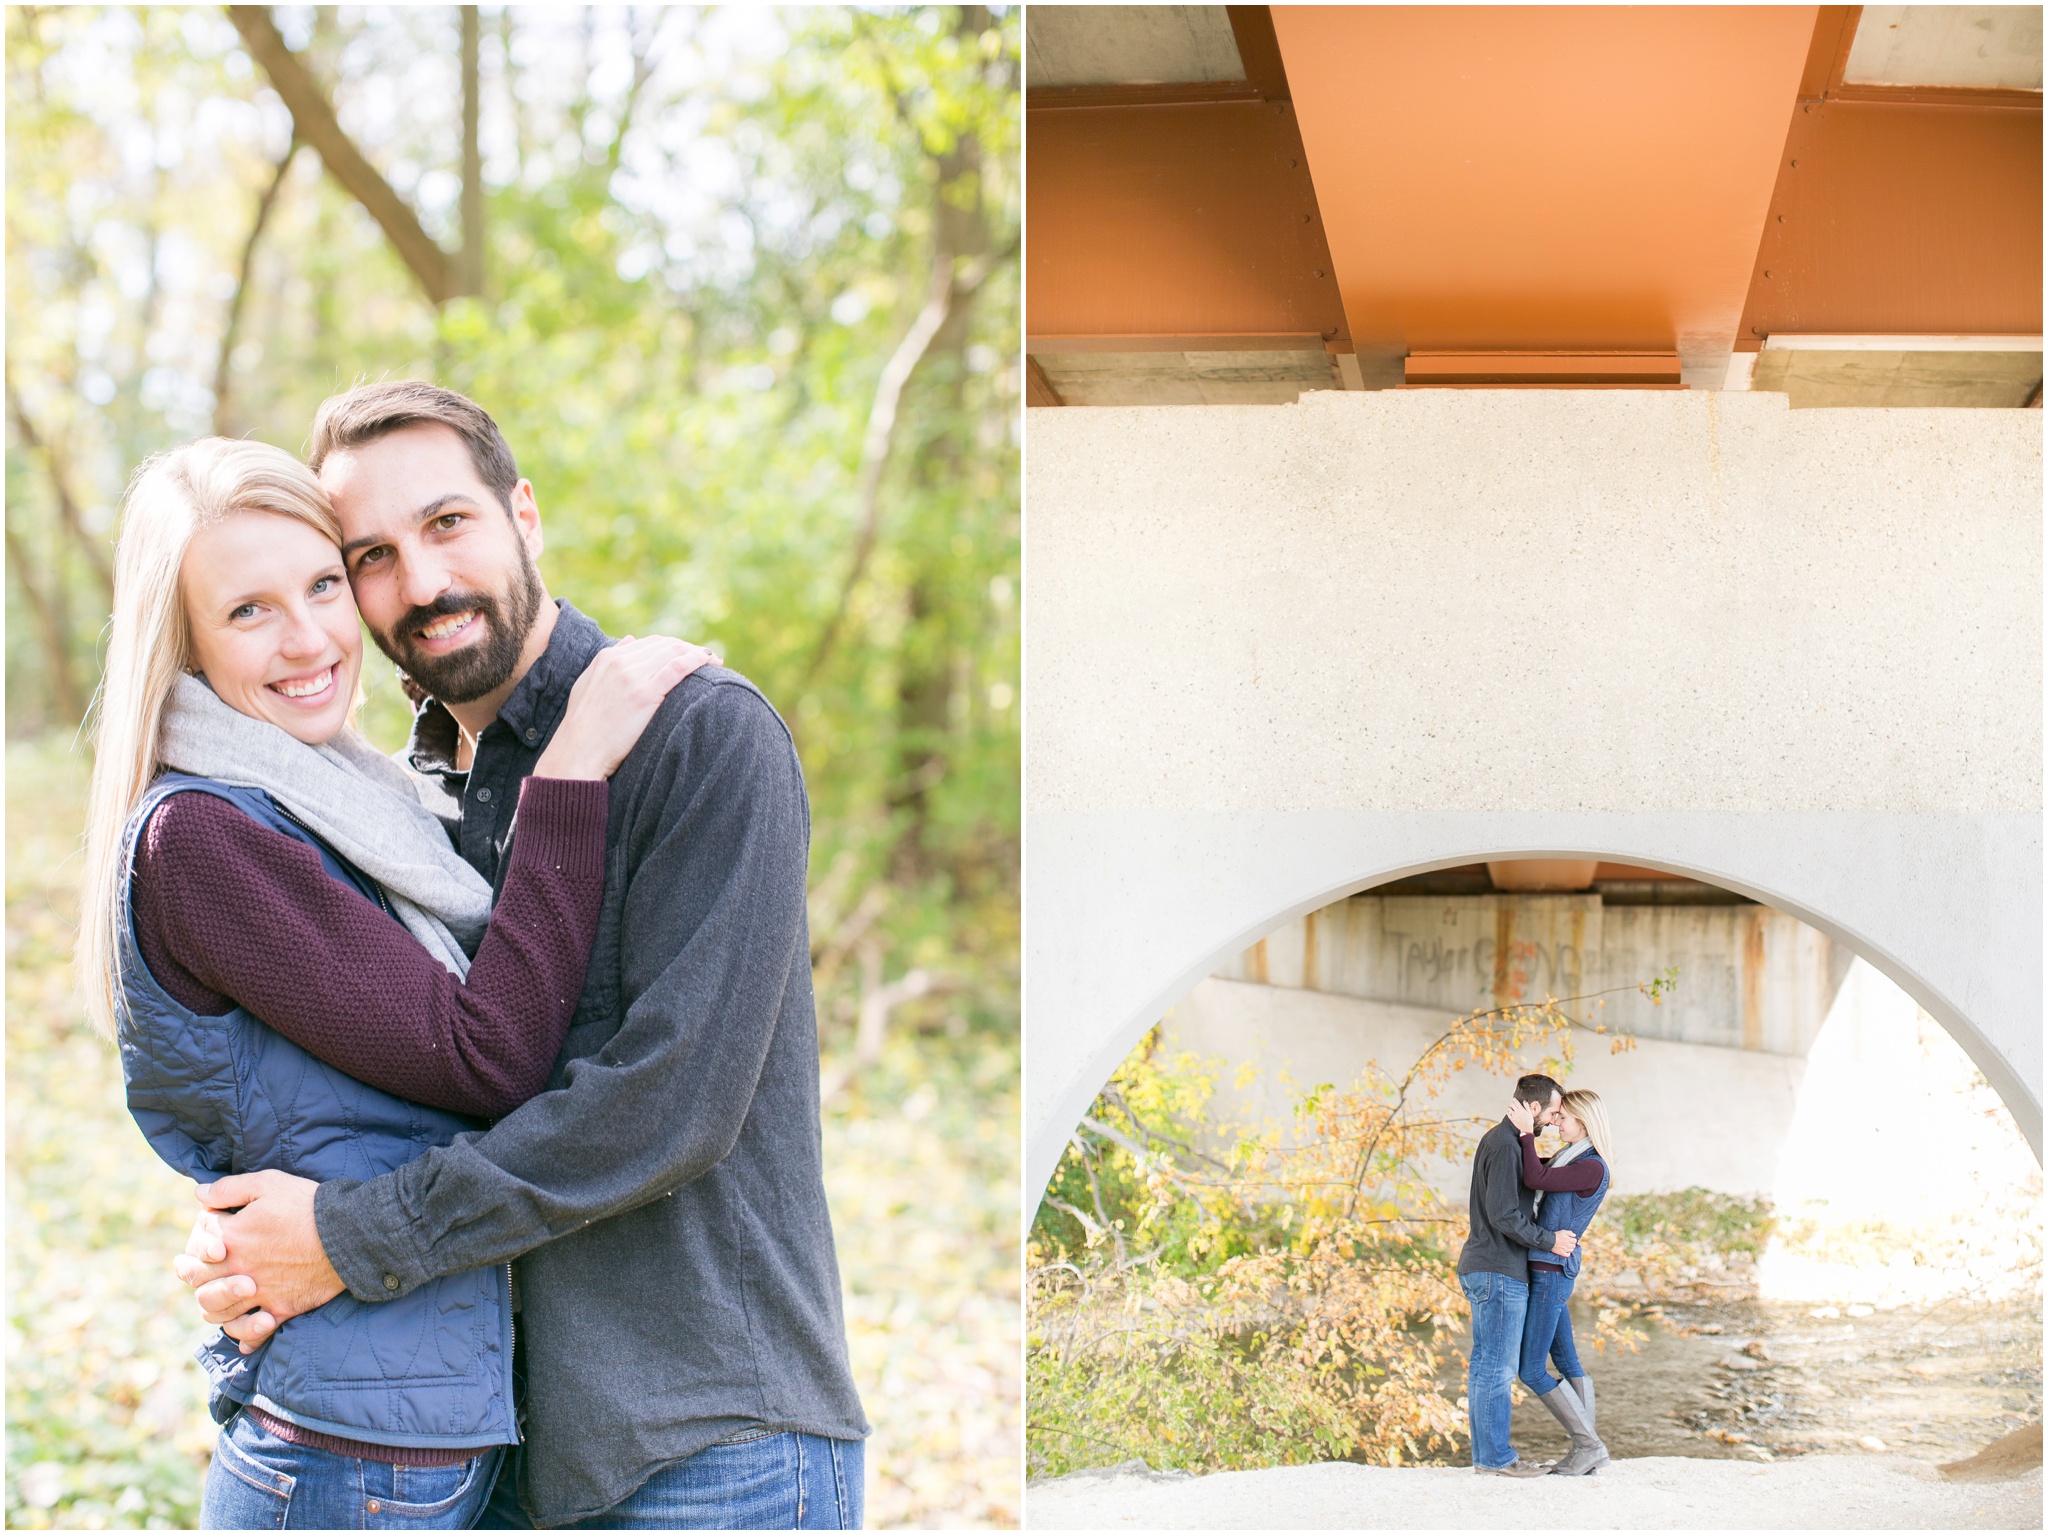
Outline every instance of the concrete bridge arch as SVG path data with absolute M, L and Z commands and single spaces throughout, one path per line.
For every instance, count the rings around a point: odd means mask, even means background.
M 1218 965 L 1292 919 L 1391 880 L 1498 858 L 1595 858 L 1656 868 L 1719 885 L 1795 917 L 1850 948 L 1904 990 L 1958 1042 L 1999 1093 L 2039 1157 L 2041 1148 L 2040 869 L 2038 822 L 2029 817 L 1945 818 L 1821 814 L 1742 817 L 1703 815 L 1282 814 L 1256 816 L 1052 814 L 1033 818 L 1031 883 L 1099 891 L 1099 900 L 1031 896 L 1033 953 L 1062 955 L 1032 969 L 1029 1169 L 1034 1195 L 1048 1183 L 1068 1137 L 1090 1101 L 1152 1024 Z
M 1026 1122 L 1034 1201 L 1085 1106 L 1147 1027 L 1219 963 L 1298 915 L 1406 874 L 1495 858 L 1577 857 L 1653 866 L 1723 886 L 1795 916 L 1850 947 L 1912 996 L 1970 1054 L 2041 1155 L 2040 422 L 2030 413 L 1975 410 L 1787 410 L 1783 397 L 1676 392 L 1389 391 L 1305 396 L 1299 405 L 1031 411 L 1027 465 Z

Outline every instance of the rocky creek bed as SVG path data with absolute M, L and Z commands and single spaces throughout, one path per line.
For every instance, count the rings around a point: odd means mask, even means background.
M 1750 1301 L 1668 1305 L 1634 1324 L 1645 1335 L 1638 1352 L 1581 1350 L 1598 1387 L 1599 1429 L 1616 1458 L 1671 1456 L 1764 1460 L 1813 1455 L 1899 1455 L 1934 1464 L 1965 1458 L 2027 1422 L 2041 1418 L 2042 1313 L 2038 1305 L 1971 1306 L 1955 1302 L 1924 1309 L 1791 1305 Z M 1528 1397 L 1514 1409 L 1514 1442 L 1523 1453 L 1550 1460 L 1565 1452 L 1565 1435 L 1538 1401 Z M 1575 1327 L 1582 1339 L 1592 1334 L 1591 1318 L 1575 1305 Z

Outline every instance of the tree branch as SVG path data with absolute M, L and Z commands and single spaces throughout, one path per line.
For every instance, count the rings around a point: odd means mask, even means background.
M 302 143 L 295 133 L 261 196 L 241 255 L 236 286 L 230 301 L 217 361 L 214 389 L 214 430 L 216 435 L 233 436 L 228 406 L 232 383 L 231 356 L 236 347 L 257 249 L 289 170 Z
M 463 291 L 454 261 L 425 231 L 412 209 L 366 159 L 340 125 L 328 97 L 298 56 L 289 49 L 265 6 L 232 5 L 225 8 L 244 43 L 292 114 L 296 135 L 315 148 L 329 173 L 371 214 L 436 307 Z
M 110 564 L 105 552 L 84 526 L 79 507 L 70 490 L 64 463 L 54 446 L 43 439 L 26 413 L 9 370 L 4 381 L 8 412 L 24 445 L 42 459 L 55 495 L 60 523 L 86 561 L 95 579 L 111 601 L 113 586 Z
M 70 667 L 65 618 L 58 610 L 50 594 L 41 587 L 31 573 L 35 567 L 12 525 L 5 528 L 5 544 L 9 568 L 29 606 L 44 646 L 54 701 L 58 710 L 68 722 L 75 723 L 83 718 L 83 704 Z
M 618 121 L 607 151 L 606 166 L 608 174 L 617 170 L 622 156 L 623 140 L 632 121 L 638 100 L 644 87 L 654 71 L 661 30 L 668 16 L 667 7 L 657 11 L 657 18 L 647 34 L 645 42 L 634 49 L 634 66 L 633 77 L 622 103 Z
M 893 983 L 879 984 L 880 948 L 870 945 L 864 956 L 866 974 L 859 1009 L 853 1058 L 839 1064 L 825 1076 L 820 1088 L 820 1102 L 830 1102 L 855 1076 L 880 1060 L 890 1014 L 904 1003 L 949 987 L 950 980 L 915 968 Z
M 909 380 L 957 306 L 963 306 L 972 297 L 997 261 L 986 255 L 970 263 L 964 271 L 956 272 L 952 255 L 943 251 L 934 265 L 926 302 L 891 356 L 878 382 L 865 435 L 856 495 L 860 518 L 852 558 L 837 601 L 804 676 L 806 685 L 815 678 L 833 649 L 851 600 L 873 550 L 879 528 L 879 485 L 893 444 L 901 398 Z

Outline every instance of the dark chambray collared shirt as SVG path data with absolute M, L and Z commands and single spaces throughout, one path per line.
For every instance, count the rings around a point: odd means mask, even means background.
M 521 779 L 530 774 L 564 715 L 572 686 L 597 653 L 611 643 L 596 624 L 563 600 L 548 647 L 512 691 L 494 721 L 480 735 L 471 769 L 457 770 L 459 731 L 447 708 L 431 698 L 419 709 L 405 756 L 428 790 L 421 796 L 443 821 L 462 856 L 498 889 L 510 840 Z
M 810 816 L 792 739 L 767 701 L 739 674 L 714 666 L 691 675 L 671 693 L 611 781 L 605 894 L 588 976 L 547 1090 L 492 1126 L 370 1181 L 332 1180 L 317 1191 L 315 1217 L 327 1257 L 357 1300 L 377 1304 L 440 1275 L 517 1259 L 526 1378 L 522 1501 L 542 1528 L 598 1515 L 622 1501 L 657 1470 L 745 1429 L 787 1430 L 853 1440 L 869 1429 L 848 1367 L 838 1270 L 822 1181 L 817 1041 L 804 902 Z M 519 787 L 560 722 L 574 682 L 607 638 L 564 602 L 548 647 L 480 738 L 471 772 L 454 772 L 454 721 L 436 704 L 423 706 L 410 753 L 446 798 L 443 810 L 465 857 L 496 882 Z

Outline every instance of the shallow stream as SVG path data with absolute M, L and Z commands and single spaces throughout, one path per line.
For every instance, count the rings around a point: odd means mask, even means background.
M 1678 1456 L 1763 1460 L 1808 1454 L 1897 1454 L 1937 1463 L 1965 1458 L 2042 1413 L 2042 1319 L 2040 1307 L 1939 1305 L 1920 1311 L 1743 1302 L 1665 1305 L 1662 1322 L 1646 1315 L 1632 1325 L 1644 1335 L 1639 1351 L 1579 1349 L 1596 1383 L 1598 1430 L 1615 1457 Z M 1514 1442 L 1519 1452 L 1547 1461 L 1565 1453 L 1567 1437 L 1540 1402 L 1527 1395 L 1514 1409 Z M 1574 1327 L 1581 1341 L 1592 1335 L 1593 1316 L 1575 1300 Z

